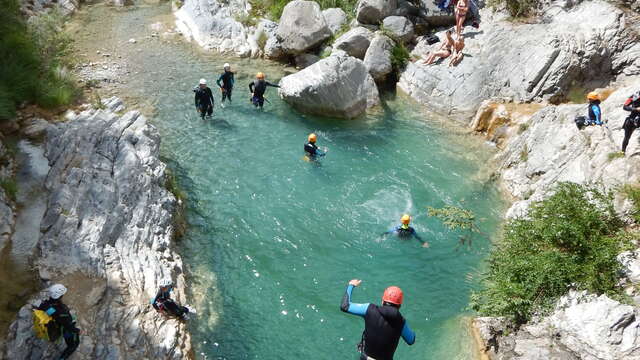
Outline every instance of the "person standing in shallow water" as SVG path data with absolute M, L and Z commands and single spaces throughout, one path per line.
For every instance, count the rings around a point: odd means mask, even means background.
M 225 99 L 228 99 L 229 103 L 231 103 L 231 98 L 233 87 L 235 81 L 234 76 L 234 72 L 232 72 L 229 64 L 225 63 L 223 67 L 224 71 L 220 76 L 217 81 L 217 85 L 220 87 L 222 94 L 221 106 L 224 107 Z
M 399 287 L 393 286 L 388 287 L 383 293 L 381 306 L 369 303 L 352 303 L 351 298 L 353 289 L 361 284 L 361 280 L 354 279 L 349 282 L 340 306 L 341 311 L 363 317 L 365 321 L 365 328 L 362 335 L 361 342 L 357 345 L 360 353 L 360 360 L 392 360 L 398 344 L 401 337 L 409 345 L 414 345 L 416 336 L 399 310 L 403 302 L 403 292 Z
M 264 103 L 265 99 L 264 95 L 268 86 L 279 88 L 280 86 L 270 83 L 266 81 L 264 73 L 260 72 L 256 76 L 256 80 L 255 80 L 249 84 L 249 88 L 252 94 L 251 101 L 255 107 L 263 108 Z
M 214 100 L 211 89 L 207 85 L 206 79 L 201 79 L 199 83 L 199 87 L 194 90 L 195 94 L 195 103 L 196 109 L 200 114 L 201 118 L 204 119 L 205 115 L 210 116 L 213 114 Z
M 67 306 L 62 301 L 62 297 L 67 293 L 67 288 L 61 284 L 54 284 L 49 289 L 49 298 L 41 303 L 37 308 L 37 309 L 45 312 L 52 317 L 55 324 L 61 328 L 63 337 L 66 344 L 66 348 L 57 360 L 67 360 L 76 350 L 80 343 L 80 329 L 76 327 L 76 323 Z
M 629 141 L 632 134 L 636 128 L 640 127 L 640 91 L 637 91 L 628 98 L 623 105 L 623 109 L 630 112 L 630 114 L 625 120 L 623 125 L 624 133 L 624 137 L 622 145 L 622 152 L 625 153 Z

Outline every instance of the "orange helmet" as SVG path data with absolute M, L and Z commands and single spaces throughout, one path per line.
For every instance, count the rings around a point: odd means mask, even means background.
M 406 214 L 402 216 L 401 221 L 403 224 L 407 225 L 409 224 L 411 219 L 410 215 Z
M 382 301 L 385 302 L 397 305 L 401 305 L 403 301 L 403 293 L 401 289 L 399 287 L 395 286 L 389 286 L 384 292 L 382 297 Z
M 588 92 L 587 98 L 590 102 L 591 101 L 599 100 L 599 94 L 596 92 L 590 92 L 589 94 Z
M 265 77 L 264 73 L 260 72 L 259 71 L 256 75 L 256 78 L 259 79 L 264 79 Z
M 316 142 L 317 138 L 316 134 L 312 133 L 310 135 L 309 133 L 308 140 L 309 142 L 314 143 Z

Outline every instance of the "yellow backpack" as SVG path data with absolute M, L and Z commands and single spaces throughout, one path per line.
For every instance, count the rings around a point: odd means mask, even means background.
M 61 334 L 61 330 L 52 317 L 43 310 L 33 309 L 33 327 L 36 337 L 40 338 L 45 340 L 54 342 L 59 338 Z

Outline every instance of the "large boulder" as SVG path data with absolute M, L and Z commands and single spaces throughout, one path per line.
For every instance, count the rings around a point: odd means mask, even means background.
M 248 31 L 241 23 L 235 20 L 239 16 L 246 16 L 245 1 L 235 0 L 223 2 L 204 0 L 185 0 L 181 8 L 175 13 L 176 19 L 176 25 L 180 32 L 189 40 L 193 40 L 205 49 L 213 50 L 230 53 L 246 53 L 250 48 L 248 41 Z
M 392 51 L 395 45 L 394 41 L 385 35 L 377 33 L 372 40 L 370 45 L 365 54 L 364 63 L 370 73 L 376 82 L 383 82 L 389 74 L 393 71 L 393 68 L 391 59 Z
M 359 0 L 356 6 L 356 18 L 358 22 L 364 24 L 379 25 L 385 17 L 392 15 L 395 11 L 398 5 L 396 0 Z
M 360 59 L 364 59 L 367 50 L 374 35 L 373 32 L 363 27 L 357 27 L 350 30 L 338 38 L 334 43 L 333 48 L 337 50 L 341 50 L 352 56 Z
M 617 74 L 633 75 L 640 74 L 640 44 L 630 36 L 625 14 L 613 5 L 600 0 L 583 2 L 568 10 L 556 8 L 545 16 L 545 22 L 533 24 L 515 24 L 505 18 L 494 18 L 484 22 L 481 32 L 466 29 L 464 59 L 455 67 L 437 65 L 427 66 L 417 62 L 408 64 L 400 79 L 398 87 L 432 110 L 466 121 L 473 115 L 483 100 L 493 97 L 507 97 L 519 101 L 548 100 L 553 102 L 562 100 L 573 85 L 588 82 L 591 87 L 605 86 Z M 412 54 L 419 57 L 425 55 L 419 48 L 424 49 L 421 45 Z M 434 44 L 430 49 L 436 49 L 441 44 Z M 445 35 L 441 31 L 440 39 Z
M 303 69 L 319 61 L 320 57 L 316 55 L 312 54 L 299 54 L 301 55 L 297 55 L 294 59 L 296 66 L 299 69 Z
M 288 54 L 297 55 L 316 47 L 331 36 L 331 32 L 326 22 L 319 5 L 315 1 L 295 0 L 287 4 L 284 9 L 281 17 L 277 32 L 277 36 L 281 42 L 283 50 Z
M 389 16 L 384 19 L 383 24 L 384 29 L 387 30 L 388 34 L 396 41 L 404 43 L 408 42 L 413 39 L 414 33 L 414 27 L 412 23 L 406 17 L 400 16 Z
M 347 21 L 347 15 L 342 9 L 338 8 L 331 8 L 322 11 L 325 20 L 330 31 L 334 35 L 340 31 Z
M 368 107 L 377 103 L 377 89 L 363 62 L 342 52 L 337 52 L 326 58 L 297 73 L 284 77 L 280 82 L 279 94 L 283 99 L 301 112 L 319 115 L 349 118 L 354 118 L 365 112 Z

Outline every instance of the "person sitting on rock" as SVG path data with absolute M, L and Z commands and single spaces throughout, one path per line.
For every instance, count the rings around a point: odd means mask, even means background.
M 445 33 L 445 39 L 441 44 L 437 51 L 431 52 L 427 58 L 422 62 L 426 65 L 430 65 L 438 58 L 442 58 L 444 59 L 450 56 L 453 50 L 454 42 L 452 35 L 452 31 L 448 29 Z
M 460 63 L 464 55 L 461 50 L 463 50 L 465 45 L 463 36 L 458 36 L 458 37 L 454 42 L 452 50 L 452 55 L 449 64 L 449 66 L 455 66 Z
M 160 287 L 156 295 L 151 302 L 152 306 L 159 312 L 163 313 L 183 319 L 187 319 L 188 314 L 194 314 L 196 313 L 194 309 L 188 306 L 181 306 L 174 301 L 170 296 L 173 289 L 173 282 L 169 279 L 160 280 Z
M 630 112 L 630 114 L 625 120 L 623 125 L 624 133 L 624 137 L 622 145 L 622 152 L 625 153 L 628 145 L 629 140 L 632 134 L 636 128 L 640 127 L 640 91 L 637 91 L 628 98 L 623 105 L 623 109 Z
M 264 103 L 265 99 L 264 95 L 268 86 L 279 88 L 280 86 L 265 81 L 265 76 L 263 72 L 258 72 L 256 76 L 256 80 L 255 80 L 249 84 L 249 88 L 252 94 L 251 101 L 255 107 L 263 108 Z
M 590 92 L 587 96 L 587 100 L 589 101 L 588 110 L 588 125 L 603 125 L 602 116 L 601 118 L 600 99 L 598 92 Z
M 455 7 L 456 30 L 456 33 L 458 37 L 462 36 L 462 28 L 466 18 L 469 7 L 468 0 L 457 0 Z
M 61 360 L 66 360 L 73 354 L 80 344 L 80 329 L 76 327 L 75 321 L 68 308 L 61 300 L 68 290 L 63 284 L 54 284 L 48 290 L 49 298 L 41 303 L 37 308 L 37 309 L 45 312 L 52 317 L 55 324 L 61 328 L 63 337 L 66 344 L 66 348 L 58 359 Z

